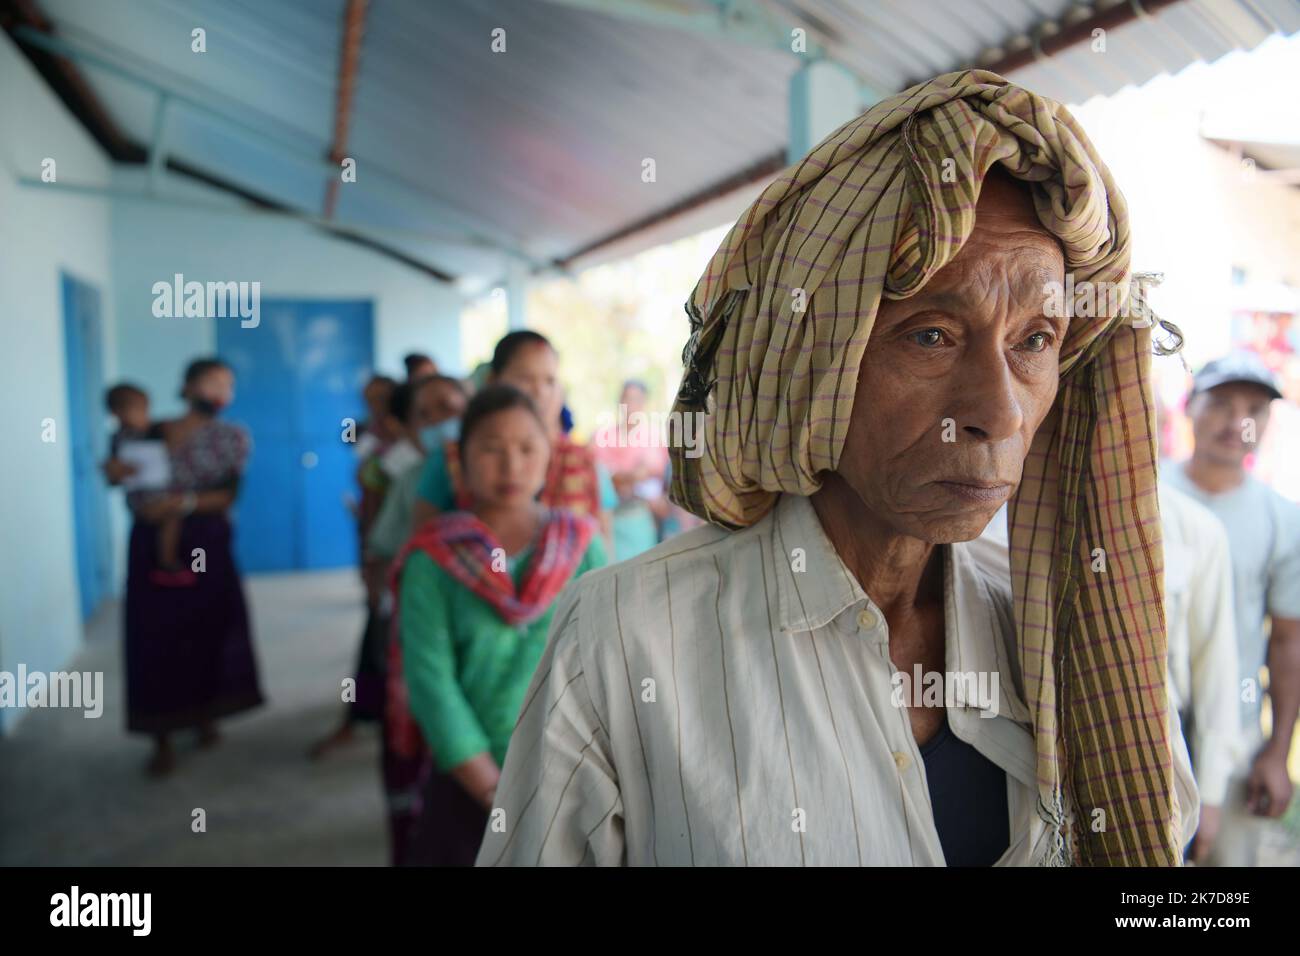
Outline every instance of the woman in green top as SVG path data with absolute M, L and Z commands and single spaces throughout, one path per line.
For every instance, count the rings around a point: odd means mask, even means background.
M 390 732 L 399 747 L 417 727 L 431 758 L 419 816 L 405 862 L 417 865 L 472 865 L 486 824 L 509 739 L 535 668 L 543 652 L 555 600 L 568 581 L 605 562 L 605 550 L 593 519 L 543 505 L 535 499 L 545 482 L 549 452 L 546 428 L 530 398 L 510 386 L 491 386 L 473 397 L 463 419 L 459 444 L 464 483 L 473 503 L 470 511 L 444 513 L 420 528 L 397 561 L 400 660 L 394 668 L 400 676 L 390 711 Z

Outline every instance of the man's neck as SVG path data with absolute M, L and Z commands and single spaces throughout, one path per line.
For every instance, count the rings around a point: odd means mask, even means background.
M 917 607 L 942 600 L 942 557 L 931 543 L 901 534 L 872 514 L 853 490 L 837 475 L 831 474 L 810 500 L 826 534 L 841 559 L 874 603 L 892 620 L 898 612 L 908 616 Z
M 1198 488 L 1210 494 L 1218 494 L 1233 490 L 1241 485 L 1245 479 L 1244 469 L 1239 465 L 1216 463 L 1194 453 L 1192 457 L 1182 466 L 1185 474 Z

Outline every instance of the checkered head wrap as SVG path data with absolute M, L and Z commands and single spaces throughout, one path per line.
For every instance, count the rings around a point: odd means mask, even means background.
M 1122 315 L 1131 277 L 1128 207 L 1105 166 L 1067 109 L 986 71 L 947 74 L 883 100 L 836 131 L 773 182 L 732 228 L 687 302 L 691 331 L 675 412 L 705 411 L 703 456 L 673 447 L 673 499 L 695 514 L 730 529 L 750 525 L 769 511 L 780 493 L 809 495 L 819 488 L 819 473 L 836 468 L 849 426 L 859 368 L 881 299 L 911 296 L 957 253 L 971 232 L 982 179 L 996 163 L 1029 185 L 1039 220 L 1059 239 L 1075 283 L 1115 283 L 1119 300 L 1100 299 L 1095 317 L 1072 317 L 1061 351 L 1059 396 L 1032 443 L 1020 487 L 1009 505 L 1010 552 L 1019 655 L 1037 743 L 1039 812 L 1054 830 L 1049 862 L 1103 865 L 1176 865 L 1181 847 L 1167 716 L 1162 579 L 1163 558 L 1156 492 L 1156 449 L 1150 373 L 1151 329 Z M 1105 572 L 1093 571 L 1098 547 L 1104 550 Z

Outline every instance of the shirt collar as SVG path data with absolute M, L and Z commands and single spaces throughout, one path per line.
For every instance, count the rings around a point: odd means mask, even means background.
M 782 631 L 787 633 L 811 631 L 826 625 L 850 606 L 869 599 L 831 544 L 808 497 L 786 493 L 779 497 L 771 520 L 770 549 L 776 572 L 777 592 L 777 620 Z
M 998 673 L 998 714 L 1025 723 L 1031 718 L 1016 686 L 1013 670 L 1014 640 L 1008 641 L 1005 632 L 1014 626 L 1005 595 L 998 595 L 995 579 L 1005 569 L 1008 580 L 1004 589 L 1009 592 L 1009 568 L 1003 568 L 994 554 L 996 543 L 981 542 L 978 553 L 964 542 L 948 546 L 945 563 L 945 620 L 948 636 L 944 667 L 951 672 Z M 769 548 L 776 571 L 777 621 L 783 633 L 800 633 L 824 627 L 849 608 L 861 604 L 880 613 L 831 544 L 808 497 L 789 493 L 781 495 L 771 517 Z M 962 701 L 964 706 L 978 709 L 976 701 Z

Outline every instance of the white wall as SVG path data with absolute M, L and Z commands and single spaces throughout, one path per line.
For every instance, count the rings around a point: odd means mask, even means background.
M 445 371 L 460 372 L 459 295 L 452 287 L 404 264 L 356 244 L 331 237 L 310 226 L 267 215 L 216 212 L 180 205 L 118 198 L 113 203 L 112 250 L 120 334 L 120 376 L 146 387 L 153 399 L 155 412 L 164 416 L 181 410 L 177 393 L 181 371 L 189 359 L 214 352 L 217 322 L 239 319 L 154 318 L 152 285 L 181 273 L 187 281 L 260 281 L 262 298 L 371 299 L 375 308 L 375 359 L 380 370 L 399 377 L 404 373 L 400 358 L 413 349 L 431 353 Z M 230 206 L 231 198 L 201 185 L 172 175 L 160 191 L 170 198 L 189 203 Z M 115 184 L 124 191 L 142 188 L 146 175 L 141 168 L 122 168 L 115 173 Z
M 107 379 L 114 377 L 114 303 L 109 254 L 110 214 L 107 201 L 56 193 L 52 188 L 20 186 L 18 176 L 40 179 L 43 158 L 55 159 L 58 183 L 108 184 L 109 162 L 5 34 L 0 34 L 0 321 L 4 326 L 0 381 L 0 442 L 6 464 L 0 469 L 0 670 L 14 672 L 21 661 L 30 671 L 61 668 L 82 642 L 74 542 L 60 274 L 64 270 L 99 288 L 102 297 Z M 43 443 L 41 421 L 47 417 L 56 420 L 56 442 Z M 0 710 L 0 733 L 12 727 L 17 711 Z
M 262 298 L 369 299 L 375 304 L 375 359 L 380 370 L 400 377 L 402 356 L 410 350 L 429 351 L 449 373 L 460 373 L 459 294 L 450 286 L 386 256 L 281 218 L 211 212 L 115 195 L 144 187 L 148 177 L 143 167 L 115 168 L 7 37 L 0 34 L 0 320 L 5 323 L 4 349 L 0 354 L 0 443 L 6 462 L 0 470 L 0 670 L 54 670 L 66 665 L 82 641 L 76 568 L 67 409 L 60 274 L 63 270 L 99 288 L 102 299 L 105 384 L 124 379 L 138 382 L 152 394 L 156 416 L 179 412 L 178 381 L 186 361 L 215 350 L 215 320 L 154 318 L 152 285 L 182 272 L 187 279 L 260 281 Z M 160 184 L 160 196 L 237 208 L 238 199 L 173 175 Z M 122 586 L 127 524 L 119 493 L 111 495 L 113 581 Z M 57 184 L 88 186 L 115 191 L 113 199 L 18 183 L 19 176 L 39 180 L 46 156 L 57 162 Z M 59 440 L 43 444 L 41 422 L 55 419 Z M 0 734 L 12 729 L 16 712 L 0 711 Z

